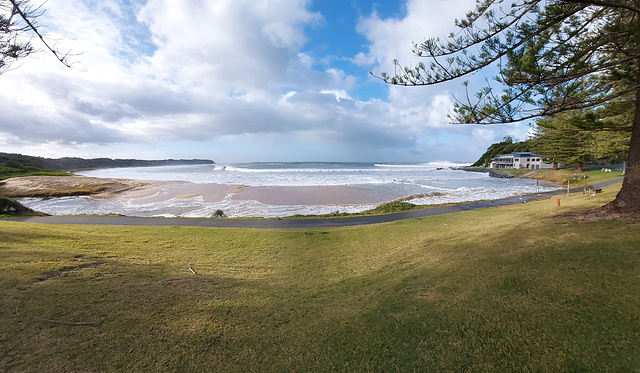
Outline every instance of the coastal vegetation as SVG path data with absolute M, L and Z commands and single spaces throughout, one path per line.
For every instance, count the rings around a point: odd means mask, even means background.
M 527 152 L 531 151 L 531 146 L 530 141 L 514 141 L 512 137 L 506 136 L 501 142 L 495 143 L 489 146 L 486 151 L 476 162 L 472 164 L 472 167 L 488 167 L 494 157 L 502 154 L 506 154 L 516 152 Z
M 314 218 L 335 218 L 359 216 L 379 215 L 395 213 L 412 210 L 420 208 L 426 208 L 431 206 L 425 205 L 418 205 L 404 201 L 390 201 L 379 205 L 372 209 L 355 213 L 340 212 L 339 210 L 329 214 L 319 215 L 295 215 L 285 218 L 289 219 Z
M 483 155 L 471 167 L 489 167 L 493 158 L 499 155 L 517 152 L 531 152 L 540 154 L 546 163 L 553 163 L 556 169 L 560 163 L 567 168 L 575 168 L 577 172 L 581 172 L 583 167 L 595 164 L 621 164 L 625 162 L 629 149 L 629 134 L 625 132 L 609 132 L 581 130 L 574 130 L 570 128 L 564 128 L 552 127 L 547 120 L 540 120 L 534 129 L 529 138 L 523 141 L 515 141 L 507 135 L 501 142 L 491 144 Z
M 52 225 L 0 221 L 0 366 L 7 371 L 309 371 L 636 371 L 640 369 L 640 332 L 638 328 L 640 277 L 640 224 L 624 220 L 603 220 L 595 222 L 557 215 L 599 207 L 613 200 L 620 184 L 592 197 L 580 195 L 561 196 L 561 207 L 554 199 L 371 226 L 323 229 L 277 230 L 219 229 L 193 227 L 151 227 Z
M 414 209 L 419 208 L 419 206 L 408 202 L 400 201 L 393 201 L 386 203 L 382 204 L 371 210 L 367 211 L 370 214 L 383 214 L 394 213 L 413 210 Z
M 37 167 L 27 165 L 16 162 L 2 162 L 0 165 L 0 180 L 16 177 L 25 176 L 66 176 L 70 173 L 66 171 L 48 170 Z
M 227 217 L 223 210 L 219 209 L 218 209 L 214 212 L 213 217 L 214 218 L 225 218 Z
M 537 121 L 533 137 L 530 141 L 531 145 L 531 150 L 543 156 L 545 162 L 557 164 L 564 164 L 575 169 L 580 172 L 583 166 L 596 163 L 603 164 L 621 164 L 626 161 L 629 153 L 630 134 L 627 128 L 621 127 L 625 130 L 611 131 L 603 131 L 586 128 L 577 128 L 576 115 L 565 115 L 554 118 L 548 118 Z
M 174 165 L 201 164 L 214 164 L 215 162 L 211 160 L 199 159 L 183 159 L 149 160 L 127 159 L 95 158 L 89 159 L 73 157 L 53 158 L 38 157 L 19 154 L 4 153 L 0 153 L 0 180 L 12 177 L 20 176 L 50 174 L 59 175 L 68 175 L 70 171 L 85 169 L 129 167 L 161 166 Z
M 15 200 L 7 197 L 0 196 L 0 217 L 6 216 L 25 215 L 34 215 L 38 213 L 24 206 Z
M 520 1 L 510 2 L 478 0 L 474 9 L 455 22 L 458 30 L 445 37 L 431 37 L 413 45 L 413 54 L 428 60 L 427 64 L 421 62 L 413 66 L 403 66 L 396 60 L 394 74 L 381 73 L 379 78 L 390 84 L 409 86 L 427 86 L 470 77 L 483 70 L 495 75 L 479 88 L 471 87 L 469 81 L 463 81 L 467 93 L 455 103 L 450 118 L 454 123 L 483 124 L 512 123 L 537 121 L 539 126 L 553 130 L 542 133 L 542 137 L 557 139 L 566 144 L 568 140 L 579 140 L 571 145 L 578 149 L 588 144 L 587 130 L 615 135 L 603 135 L 611 144 L 600 149 L 609 156 L 622 153 L 628 144 L 627 165 L 623 185 L 615 200 L 595 213 L 603 216 L 622 213 L 638 216 L 640 211 L 640 8 L 637 1 Z M 584 160 L 579 151 L 573 161 L 580 165 Z M 614 150 L 613 145 L 626 138 L 624 146 Z M 565 135 L 573 132 L 579 133 L 567 139 Z

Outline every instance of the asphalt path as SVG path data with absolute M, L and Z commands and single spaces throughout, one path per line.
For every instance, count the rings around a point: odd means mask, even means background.
M 530 194 L 496 200 L 475 202 L 419 209 L 392 214 L 338 218 L 273 219 L 224 219 L 202 218 L 156 218 L 113 216 L 58 216 L 13 218 L 1 220 L 36 223 L 61 224 L 116 225 L 129 226 L 191 226 L 225 228 L 253 228 L 257 229 L 266 228 L 270 229 L 291 228 L 316 228 L 341 227 L 376 224 L 472 210 L 483 208 L 502 206 L 524 203 L 560 194 L 566 193 L 566 190 L 557 190 L 549 192 Z M 620 182 L 623 178 L 618 178 L 593 185 L 597 189 Z M 583 191 L 583 187 L 570 189 L 572 193 Z

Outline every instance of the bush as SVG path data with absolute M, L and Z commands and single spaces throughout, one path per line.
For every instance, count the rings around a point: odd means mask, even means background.
M 414 204 L 406 202 L 400 201 L 393 201 L 380 205 L 374 209 L 367 211 L 375 214 L 384 214 L 400 212 L 412 210 L 418 208 L 418 206 Z
M 0 213 L 29 213 L 34 211 L 24 206 L 18 202 L 8 197 L 0 196 Z
M 219 209 L 215 211 L 213 215 L 214 218 L 225 218 L 227 217 L 223 210 Z

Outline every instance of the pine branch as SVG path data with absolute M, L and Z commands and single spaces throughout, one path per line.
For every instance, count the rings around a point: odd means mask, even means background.
M 632 5 L 617 2 L 613 1 L 599 0 L 562 0 L 565 2 L 572 3 L 587 4 L 606 7 L 627 9 L 634 12 L 640 14 L 640 8 Z
M 466 63 L 459 58 L 455 59 L 448 64 L 453 67 L 455 61 L 455 67 L 449 68 L 445 68 L 437 61 L 432 64 L 430 68 L 430 72 L 425 71 L 425 75 L 420 73 L 420 69 L 421 65 L 414 69 L 406 68 L 400 70 L 404 73 L 390 77 L 385 74 L 380 76 L 371 73 L 371 75 L 384 81 L 389 84 L 411 86 L 425 86 L 432 85 L 449 81 L 475 73 L 491 65 L 515 50 L 523 46 L 528 42 L 557 26 L 558 24 L 576 14 L 587 6 L 576 7 L 566 12 L 555 15 L 551 18 L 546 20 L 545 24 L 529 33 L 524 29 L 519 30 L 523 36 L 507 45 L 501 43 L 497 40 L 495 46 L 489 41 L 484 44 L 485 47 L 496 52 L 492 55 L 488 53 L 484 59 L 480 60 L 472 58 L 471 62 Z M 395 60 L 396 67 L 401 66 Z M 520 18 L 526 15 L 521 13 Z M 503 29 L 503 33 L 509 30 Z M 432 58 L 440 55 L 436 54 Z M 442 73 L 446 77 L 441 77 Z
M 70 53 L 63 54 L 55 48 L 50 46 L 38 29 L 35 24 L 31 21 L 29 15 L 23 11 L 20 7 L 19 1 L 15 0 L 8 0 L 12 3 L 14 12 L 18 14 L 23 20 L 27 25 L 30 30 L 38 37 L 49 51 L 65 66 L 70 68 L 71 66 L 66 60 L 69 54 Z

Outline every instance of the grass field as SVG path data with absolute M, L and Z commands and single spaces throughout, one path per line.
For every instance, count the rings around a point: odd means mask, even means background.
M 534 174 L 534 178 L 546 180 L 560 183 L 566 186 L 568 179 L 571 186 L 580 186 L 590 184 L 595 184 L 600 182 L 617 178 L 622 176 L 622 170 L 615 170 L 612 172 L 603 172 L 599 170 L 589 170 L 582 172 L 576 172 L 571 169 L 561 169 L 559 170 L 544 170 L 538 171 Z M 524 170 L 516 170 L 521 172 Z
M 169 227 L 71 226 L 0 222 L 0 370 L 21 372 L 156 371 L 209 372 L 331 371 L 362 372 L 460 371 L 533 372 L 586 371 L 640 371 L 640 224 L 621 221 L 578 222 L 567 218 L 552 218 L 559 213 L 600 206 L 613 198 L 619 185 L 594 196 L 562 196 L 559 208 L 555 198 L 523 204 L 364 227 L 303 230 L 264 230 Z

